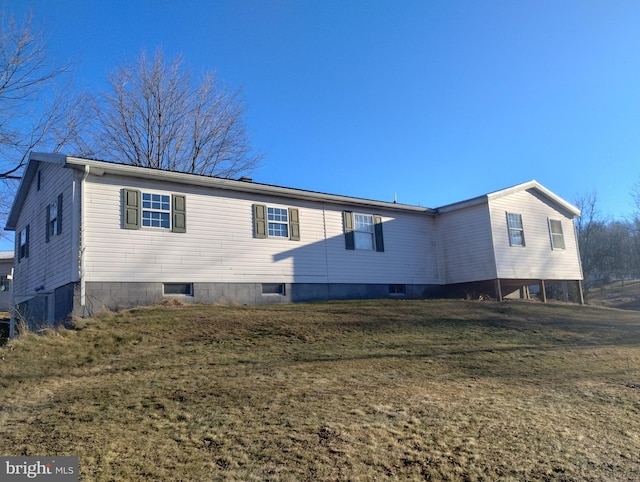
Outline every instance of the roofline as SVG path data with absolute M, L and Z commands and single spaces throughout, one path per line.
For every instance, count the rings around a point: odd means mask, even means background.
M 138 178 L 173 182 L 239 192 L 266 194 L 294 199 L 320 201 L 335 204 L 346 204 L 382 208 L 390 210 L 405 211 L 434 214 L 433 210 L 425 207 L 359 198 L 318 192 L 259 183 L 251 181 L 236 180 L 150 168 L 68 156 L 66 160 L 66 166 L 79 169 L 88 166 L 91 174 L 102 175 L 106 173 Z
M 539 192 L 544 196 L 570 213 L 575 217 L 579 217 L 581 213 L 580 209 L 555 194 L 543 186 L 535 180 L 531 180 L 523 183 L 490 193 L 462 201 L 446 205 L 435 209 L 438 214 L 442 214 L 486 203 L 490 200 L 494 200 L 518 192 L 525 190 L 533 189 Z
M 23 172 L 22 178 L 16 192 L 16 196 L 14 200 L 6 222 L 5 230 L 10 231 L 15 231 L 18 215 L 21 207 L 28 192 L 28 187 L 36 173 L 39 162 L 47 162 L 59 164 L 64 164 L 66 156 L 58 153 L 52 153 L 30 152 L 27 164 Z

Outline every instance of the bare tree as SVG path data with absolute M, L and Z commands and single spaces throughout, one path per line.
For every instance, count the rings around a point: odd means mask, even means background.
M 59 85 L 70 75 L 70 65 L 64 64 L 55 65 L 51 63 L 47 53 L 46 37 L 43 28 L 34 26 L 31 15 L 19 22 L 12 16 L 0 14 L 0 224 L 4 225 L 3 221 L 11 205 L 14 193 L 31 150 L 37 147 L 44 150 L 57 151 L 75 137 L 77 124 L 68 114 L 71 107 L 69 85 Z M 0 230 L 0 237 L 5 232 Z
M 56 94 L 55 86 L 70 70 L 69 65 L 51 65 L 47 55 L 45 37 L 42 30 L 34 27 L 31 17 L 27 17 L 22 23 L 18 23 L 13 16 L 1 16 L 0 21 L 0 181 L 20 179 L 22 169 L 31 150 L 37 146 L 45 144 L 49 150 L 55 151 L 68 142 L 73 135 L 67 123 L 68 98 Z
M 159 48 L 151 59 L 143 50 L 136 63 L 120 66 L 109 76 L 110 90 L 97 97 L 93 110 L 97 124 L 93 155 L 128 164 L 176 171 L 225 177 L 232 177 L 256 167 L 264 155 L 254 152 L 244 121 L 245 104 L 238 91 L 231 91 L 217 80 L 213 72 L 206 73 L 198 83 L 194 83 L 190 69 L 185 67 L 180 56 L 167 61 Z
M 581 213 L 580 217 L 576 220 L 576 228 L 584 279 L 585 279 L 584 287 L 586 292 L 588 290 L 590 281 L 599 276 L 601 257 L 600 243 L 602 231 L 606 224 L 600 220 L 597 208 L 597 192 L 594 190 L 579 197 L 576 201 L 576 206 L 580 209 Z

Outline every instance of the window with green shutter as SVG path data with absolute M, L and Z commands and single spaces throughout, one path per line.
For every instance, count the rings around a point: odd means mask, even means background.
M 347 250 L 368 250 L 380 252 L 384 252 L 384 241 L 382 225 L 382 217 L 377 215 L 354 213 L 350 211 L 343 211 L 343 225 L 345 237 L 345 246 Z
M 180 233 L 186 233 L 186 199 L 185 195 L 153 193 L 124 188 L 122 192 L 123 211 L 122 216 L 122 229 L 131 229 L 152 228 L 169 229 L 173 232 Z
M 254 233 L 254 237 L 262 239 L 267 238 L 287 238 L 294 241 L 300 241 L 300 229 L 299 210 L 296 208 L 285 208 L 270 206 L 259 204 L 253 204 Z

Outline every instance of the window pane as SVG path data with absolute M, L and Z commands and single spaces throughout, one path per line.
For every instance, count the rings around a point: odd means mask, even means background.
M 510 242 L 512 246 L 522 246 L 524 243 L 524 239 L 521 231 L 513 230 L 510 233 Z
M 360 231 L 373 233 L 373 216 L 369 215 L 355 214 L 354 217 L 354 228 L 356 231 Z
M 286 224 L 268 222 L 268 236 L 287 237 L 288 239 L 288 225 Z
M 287 209 L 274 208 L 268 207 L 268 220 L 271 221 L 287 222 L 288 213 Z
M 522 219 L 520 214 L 513 214 L 509 213 L 508 215 L 509 227 L 512 228 L 517 228 L 522 229 Z
M 285 295 L 285 285 L 278 283 L 262 283 L 262 295 Z
M 357 249 L 370 250 L 374 250 L 373 235 L 372 233 L 355 232 L 355 248 Z
M 190 283 L 164 283 L 163 288 L 165 295 L 180 295 L 193 296 L 193 285 Z
M 549 224 L 551 232 L 552 238 L 552 247 L 555 249 L 565 249 L 565 245 L 562 228 L 562 224 L 560 220 L 550 220 Z

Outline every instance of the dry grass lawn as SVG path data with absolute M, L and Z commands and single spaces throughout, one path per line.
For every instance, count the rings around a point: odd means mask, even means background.
M 82 322 L 76 329 L 27 336 L 0 347 L 0 453 L 7 455 L 78 455 L 82 481 L 186 480 L 291 481 L 308 480 L 443 480 L 458 481 L 531 480 L 639 480 L 640 474 L 640 363 L 640 313 L 606 308 L 517 302 L 409 301 L 326 302 L 266 307 L 173 306 L 134 309 Z

